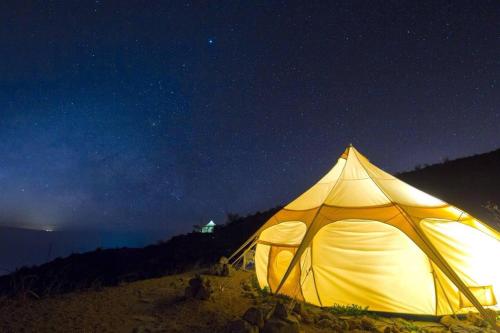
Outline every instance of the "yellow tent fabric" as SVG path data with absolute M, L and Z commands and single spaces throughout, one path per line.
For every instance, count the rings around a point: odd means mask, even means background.
M 485 315 L 484 307 L 500 310 L 500 234 L 463 211 L 409 185 L 378 168 L 354 148 L 349 146 L 332 169 L 314 185 L 267 221 L 241 249 L 250 244 L 256 244 L 255 262 L 257 278 L 261 287 L 268 287 L 272 292 L 285 294 L 318 306 L 347 305 L 353 304 L 368 306 L 370 310 L 397 313 L 439 315 L 467 312 L 475 308 Z

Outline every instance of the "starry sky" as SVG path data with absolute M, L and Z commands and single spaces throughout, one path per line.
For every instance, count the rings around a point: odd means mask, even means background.
M 3 1 L 0 8 L 0 222 L 23 227 L 66 229 L 149 230 L 165 234 L 189 230 L 193 224 L 213 219 L 220 224 L 228 212 L 244 214 L 284 204 L 298 195 L 327 172 L 350 142 L 376 164 L 392 172 L 412 169 L 419 164 L 494 150 L 500 146 L 500 3 L 496 1 L 323 1 L 100 1 Z

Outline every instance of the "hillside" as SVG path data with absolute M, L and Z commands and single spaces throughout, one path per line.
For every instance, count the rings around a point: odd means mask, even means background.
M 226 255 L 238 247 L 242 243 L 262 224 L 276 212 L 277 208 L 261 213 L 259 212 L 242 218 L 238 218 L 223 226 L 217 227 L 216 232 L 212 234 L 192 233 L 176 236 L 167 241 L 141 248 L 98 249 L 94 251 L 80 254 L 73 254 L 64 258 L 58 258 L 48 263 L 38 266 L 22 268 L 11 274 L 0 277 L 0 294 L 7 295 L 22 294 L 29 291 L 41 296 L 57 294 L 77 290 L 116 285 L 123 282 L 133 281 L 162 276 L 181 272 L 213 262 L 221 256 Z
M 63 293 L 76 290 L 116 285 L 120 283 L 158 277 L 181 272 L 211 263 L 221 256 L 230 254 L 261 225 L 279 209 L 275 208 L 268 211 L 239 218 L 232 218 L 231 222 L 217 228 L 214 234 L 192 233 L 173 237 L 169 241 L 141 248 L 127 248 L 100 250 L 60 258 L 43 265 L 21 269 L 12 274 L 0 277 L 0 294 L 9 295 L 31 292 L 39 296 Z M 500 203 L 500 178 L 495 176 L 500 168 L 500 149 L 492 152 L 459 159 L 400 174 L 400 178 L 417 187 L 466 210 L 485 221 L 492 221 L 492 217 L 482 206 L 488 201 Z
M 8 333 L 23 332 L 55 333 L 78 332 L 177 333 L 206 333 L 211 332 L 234 333 L 325 333 L 340 332 L 363 333 L 373 332 L 384 333 L 492 333 L 496 332 L 483 320 L 472 313 L 459 320 L 446 316 L 437 321 L 426 317 L 404 318 L 373 313 L 354 306 L 323 308 L 293 302 L 281 296 L 274 296 L 259 290 L 252 272 L 236 271 L 227 277 L 209 275 L 205 274 L 193 279 L 194 274 L 204 273 L 201 269 L 180 274 L 122 284 L 118 286 L 83 292 L 75 292 L 53 297 L 47 297 L 39 300 L 22 298 L 12 299 L 0 299 L 0 331 Z M 185 288 L 198 278 L 212 286 L 206 298 L 200 299 L 185 296 Z
M 490 152 L 453 160 L 438 164 L 427 166 L 423 168 L 412 171 L 399 174 L 397 177 L 414 186 L 447 202 L 463 209 L 472 215 L 486 222 L 491 221 L 493 216 L 482 206 L 489 201 L 500 204 L 500 149 Z

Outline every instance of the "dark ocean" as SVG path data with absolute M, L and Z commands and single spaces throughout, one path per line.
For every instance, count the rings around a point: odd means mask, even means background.
M 78 230 L 46 231 L 0 227 L 0 275 L 3 275 L 23 266 L 27 266 L 38 265 L 52 260 L 58 257 L 64 257 L 74 253 L 80 253 L 94 250 L 98 248 L 137 247 L 142 247 L 156 242 L 160 240 L 165 240 L 173 236 L 163 231 L 134 231 L 118 232 L 90 230 Z

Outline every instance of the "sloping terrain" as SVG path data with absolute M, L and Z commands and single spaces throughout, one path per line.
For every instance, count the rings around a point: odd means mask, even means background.
M 230 322 L 236 323 L 256 332 L 256 327 L 247 326 L 241 317 L 250 306 L 258 307 L 262 313 L 273 318 L 277 302 L 282 302 L 282 298 L 268 295 L 256 289 L 253 273 L 237 271 L 232 277 L 209 276 L 213 290 L 209 301 L 183 297 L 193 275 L 223 255 L 228 255 L 280 208 L 275 209 L 241 218 L 232 218 L 230 222 L 218 228 L 214 234 L 191 233 L 174 237 L 169 241 L 138 249 L 125 248 L 95 251 L 57 259 L 47 264 L 19 270 L 13 274 L 0 277 L 0 332 L 225 332 Z M 467 210 L 471 213 L 486 220 L 492 218 L 482 206 L 487 201 L 500 202 L 500 186 L 498 177 L 494 177 L 495 170 L 500 170 L 500 149 L 493 152 L 431 166 L 399 175 L 402 179 L 419 188 Z M 411 321 L 407 319 L 378 317 L 362 311 L 355 316 L 351 313 L 333 314 L 331 309 L 321 309 L 307 306 L 300 314 L 294 313 L 290 322 L 297 323 L 304 332 L 470 332 L 490 332 L 481 319 L 471 316 L 469 321 L 458 321 L 448 316 L 442 323 Z
M 31 332 L 131 332 L 136 328 L 141 327 L 156 331 L 173 332 L 203 332 L 216 331 L 231 319 L 231 311 L 240 312 L 250 305 L 250 300 L 238 297 L 239 284 L 243 278 L 247 278 L 249 274 L 239 274 L 231 278 L 211 277 L 217 291 L 212 301 L 202 302 L 194 300 L 184 300 L 182 297 L 184 289 L 193 273 L 188 273 L 141 281 L 98 290 L 65 294 L 40 300 L 26 299 L 4 300 L 0 308 L 0 332 L 7 332 Z M 224 292 L 219 291 L 223 288 Z
M 242 218 L 238 218 L 224 226 L 218 227 L 214 234 L 192 233 L 173 237 L 169 241 L 160 243 L 142 248 L 126 248 L 98 250 L 81 254 L 74 254 L 65 258 L 59 258 L 39 266 L 23 268 L 11 274 L 0 277 L 0 294 L 12 296 L 19 293 L 32 292 L 39 296 L 51 295 L 73 291 L 104 286 L 111 286 L 128 281 L 134 281 L 182 272 L 200 266 L 204 266 L 231 252 L 244 242 L 256 229 L 275 213 L 276 209 L 272 209 L 263 213 L 258 213 Z
M 239 284 L 242 279 L 248 277 L 248 274 L 239 274 L 231 278 L 212 277 L 212 281 L 217 291 L 211 301 L 184 300 L 182 297 L 184 288 L 193 273 L 189 273 L 142 281 L 91 291 L 71 293 L 39 300 L 29 299 L 5 299 L 0 302 L 0 332 L 14 332 L 121 332 L 146 331 L 146 330 L 166 332 L 217 332 L 230 320 L 233 312 L 238 313 L 243 311 L 251 304 L 249 299 L 239 297 Z M 224 285 L 224 292 L 219 291 Z
M 169 241 L 141 248 L 129 248 L 98 250 L 81 254 L 74 254 L 65 258 L 59 258 L 41 266 L 23 268 L 12 274 L 0 277 L 0 294 L 9 295 L 30 291 L 39 296 L 50 295 L 103 286 L 112 286 L 121 283 L 162 276 L 181 272 L 213 262 L 221 256 L 230 254 L 241 244 L 261 225 L 279 209 L 278 207 L 265 212 L 237 218 L 232 217 L 230 222 L 222 226 L 218 226 L 214 234 L 192 233 L 173 237 Z M 445 162 L 397 175 L 404 181 L 463 209 L 494 226 L 492 215 L 482 206 L 489 201 L 500 204 L 500 177 L 495 176 L 500 170 L 500 149 L 487 153 Z
M 397 177 L 410 184 L 449 203 L 459 207 L 485 222 L 492 222 L 492 216 L 483 206 L 489 201 L 500 204 L 500 178 L 498 175 L 500 171 L 500 148 L 495 151 L 449 161 L 440 164 L 436 164 L 397 175 Z
M 394 317 L 381 317 L 356 308 L 356 313 L 351 313 L 352 309 L 346 308 L 344 313 L 339 313 L 338 309 L 323 309 L 302 305 L 293 307 L 281 322 L 292 324 L 285 331 L 271 330 L 268 322 L 280 322 L 276 317 L 277 303 L 289 305 L 290 300 L 266 294 L 256 289 L 252 272 L 237 271 L 231 277 L 205 276 L 204 279 L 210 280 L 213 291 L 208 301 L 184 297 L 184 291 L 195 272 L 181 274 L 123 284 L 98 290 L 70 293 L 38 300 L 18 298 L 14 299 L 6 298 L 0 299 L 0 331 L 6 333 L 29 332 L 47 333 L 86 332 L 163 333 L 214 332 L 258 332 L 257 327 L 246 323 L 246 330 L 237 329 L 246 321 L 242 317 L 251 306 L 261 312 L 267 326 L 259 332 L 312 332 L 316 333 L 337 332 L 385 332 L 445 333 L 449 331 L 467 333 L 494 332 L 482 320 L 472 315 L 472 321 L 459 321 L 447 316 L 442 322 L 418 321 Z

